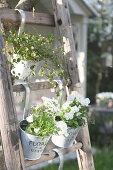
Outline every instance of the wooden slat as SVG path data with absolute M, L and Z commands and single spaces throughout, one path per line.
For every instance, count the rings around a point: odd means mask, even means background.
M 57 157 L 58 155 L 53 151 L 49 152 L 47 154 L 43 154 L 41 158 L 37 160 L 29 161 L 26 160 L 25 163 L 25 167 L 27 167 L 38 164 L 39 163 L 45 162 L 53 159 Z M 78 144 L 74 144 L 72 147 L 68 148 L 63 149 L 65 148 L 60 149 L 60 151 L 64 154 L 68 154 L 66 153 L 72 152 L 76 150 L 81 148 L 82 146 L 82 144 L 80 143 L 76 143 Z
M 55 81 L 53 81 L 50 83 L 50 81 L 46 81 L 42 82 L 37 82 L 31 83 L 29 84 L 31 89 L 31 91 L 42 90 L 46 89 L 50 89 L 54 87 L 58 87 L 56 86 L 58 85 L 57 82 L 55 86 L 53 86 L 51 83 L 54 83 L 55 85 Z M 24 89 L 23 85 L 19 84 L 15 85 L 13 85 L 13 92 L 20 92 L 25 91 L 25 87 Z M 64 80 L 62 82 L 64 87 L 66 85 L 66 81 Z
M 40 90 L 53 88 L 52 84 L 49 83 L 51 82 L 37 82 L 33 83 L 30 83 L 31 92 L 32 91 Z M 25 87 L 24 89 L 23 85 L 19 84 L 18 85 L 14 85 L 13 88 L 13 92 L 18 92 L 25 91 Z
M 54 21 L 54 19 L 53 15 L 41 13 L 35 13 L 34 17 L 32 12 L 27 12 L 26 10 L 25 14 L 26 16 L 26 23 L 29 24 L 35 24 L 42 25 L 51 26 L 55 26 Z M 0 18 L 5 21 L 14 22 L 20 22 L 20 14 L 16 11 L 14 9 L 2 8 L 0 10 Z
M 31 161 L 25 160 L 25 167 L 33 166 L 34 165 L 44 162 L 51 160 L 57 157 L 58 156 L 56 152 L 52 151 L 45 154 L 42 154 L 41 158 L 36 160 Z M 70 152 L 74 152 L 76 150 L 81 148 L 82 146 L 82 144 L 81 143 L 78 143 L 74 144 L 72 147 L 68 148 L 63 149 L 65 148 L 58 149 L 64 154 L 66 154 Z M 1 150 L 0 153 L 0 159 L 3 161 L 3 158 Z M 4 167 L 4 163 L 2 162 L 1 166 L 2 168 L 2 170 L 4 170 L 3 167 Z
M 17 121 L 16 109 L 15 108 L 13 96 L 13 92 L 12 88 L 11 81 L 8 64 L 7 59 L 7 57 L 3 53 L 4 43 L 1 30 L 1 20 L 0 22 L 0 128 L 2 143 L 3 152 L 5 160 L 5 169 L 8 170 L 24 170 L 24 166 L 23 155 L 21 144 L 19 137 Z

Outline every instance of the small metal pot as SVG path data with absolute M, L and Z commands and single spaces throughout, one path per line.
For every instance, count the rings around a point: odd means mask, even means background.
M 20 132 L 22 145 L 23 149 L 24 157 L 26 160 L 33 160 L 40 159 L 41 155 L 43 152 L 46 146 L 48 141 L 51 138 L 48 136 L 43 139 L 42 138 L 42 137 L 29 134 L 25 133 L 25 131 L 21 128 L 24 120 L 20 122 L 20 128 L 19 126 Z
M 78 128 L 74 129 L 69 127 L 67 130 L 67 132 L 69 135 L 67 137 L 63 135 L 53 135 L 52 137 L 52 141 L 56 146 L 60 147 L 67 148 L 72 146 L 75 139 L 80 129 L 81 128 Z

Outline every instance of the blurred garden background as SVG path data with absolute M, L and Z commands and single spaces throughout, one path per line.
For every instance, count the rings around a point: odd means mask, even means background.
M 78 59 L 78 65 L 83 91 L 84 96 L 86 95 L 91 101 L 90 106 L 88 110 L 89 118 L 89 129 L 94 159 L 95 169 L 98 170 L 113 170 L 113 0 L 69 0 L 71 12 L 71 18 L 73 26 L 73 33 L 75 42 L 76 52 Z M 48 0 L 49 3 L 46 4 L 45 0 L 40 0 L 36 7 L 35 6 L 36 12 L 46 12 L 51 14 L 50 2 L 50 0 Z M 73 157 L 68 156 L 68 160 L 65 161 L 64 166 L 64 170 L 75 170 L 73 169 L 79 170 L 78 165 L 76 159 L 69 159 Z M 44 32 L 45 34 L 50 31 L 50 32 L 55 33 L 54 27 L 50 29 L 50 27 L 44 28 L 41 26 L 36 27 L 27 25 L 25 29 L 31 30 L 31 33 L 34 29 L 42 33 Z M 50 164 L 50 165 L 38 168 L 38 169 L 43 170 L 58 170 L 59 163 L 55 164 Z M 41 94 L 35 93 L 30 97 L 35 99 L 31 102 L 36 105 L 36 100 L 40 100 Z M 16 1 L 12 0 L 10 5 L 8 0 L 9 7 L 15 8 Z M 21 119 L 23 112 L 24 104 L 20 104 L 23 105 L 22 110 L 19 114 L 19 120 Z M 37 166 L 33 167 L 27 169 L 29 170 L 37 170 Z M 75 1 L 78 6 L 74 9 L 73 3 L 71 3 Z M 43 94 L 51 95 L 47 89 L 46 93 L 44 90 Z M 81 12 L 81 14 L 75 13 L 79 11 Z

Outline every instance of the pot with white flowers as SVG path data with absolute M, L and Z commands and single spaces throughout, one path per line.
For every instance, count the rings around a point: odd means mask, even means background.
M 83 118 L 87 118 L 87 111 L 88 105 L 90 102 L 89 98 L 85 98 L 80 94 L 76 94 L 78 95 L 71 95 L 67 97 L 67 101 L 60 107 L 60 112 L 59 116 L 56 116 L 56 126 L 61 129 L 60 130 L 58 133 L 58 135 L 53 135 L 52 137 L 52 141 L 56 146 L 60 147 L 67 148 L 72 146 L 75 139 L 81 127 L 83 127 L 85 124 L 85 119 Z
M 54 121 L 54 117 L 47 108 L 43 105 L 39 107 L 35 106 L 32 106 L 31 108 L 31 112 L 29 116 L 24 120 L 20 122 L 20 132 L 22 145 L 24 154 L 24 158 L 28 160 L 35 160 L 40 158 L 42 153 L 43 153 L 44 149 L 47 144 L 48 140 L 50 139 L 51 135 L 56 134 L 58 129 Z

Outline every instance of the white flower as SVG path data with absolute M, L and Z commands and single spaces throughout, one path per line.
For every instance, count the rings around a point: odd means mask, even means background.
M 53 107 L 48 108 L 49 111 L 54 114 L 59 115 L 61 114 L 61 110 L 57 107 L 55 106 L 51 106 Z
M 84 98 L 81 94 L 76 94 L 76 100 L 81 103 Z
M 78 116 L 79 116 L 83 113 L 79 112 L 75 115 Z
M 67 101 L 73 101 L 74 100 L 76 96 L 72 94 L 67 97 Z
M 84 106 L 88 106 L 88 105 L 90 102 L 89 98 L 86 98 L 80 103 Z
M 65 117 L 66 120 L 73 119 L 74 113 L 72 112 L 68 112 L 70 113 L 65 113 L 64 117 Z
M 35 128 L 34 127 L 34 132 L 37 133 L 39 133 L 37 132 L 41 129 L 37 128 L 39 129 Z
M 70 102 L 71 101 L 69 101 L 65 102 L 62 106 L 63 109 L 65 110 L 69 107 L 71 106 L 69 106 Z
M 57 106 L 58 104 L 58 100 L 57 100 L 53 98 L 52 97 L 52 102 L 56 104 Z
M 29 123 L 33 122 L 33 115 L 31 115 L 26 118 L 26 119 Z
M 71 106 L 71 112 L 75 112 L 74 113 L 79 111 L 79 108 L 77 106 L 73 106 L 72 108 Z
M 43 102 L 45 106 L 50 105 L 51 101 L 51 99 L 46 97 L 42 97 Z
M 99 98 L 101 100 L 112 98 L 113 100 L 113 93 L 111 92 L 102 92 L 97 94 L 96 93 L 96 98 Z
M 67 130 L 67 124 L 66 123 L 62 121 L 58 121 L 57 123 L 56 121 L 56 126 L 61 129 L 60 130 L 58 133 L 59 135 L 63 135 L 67 136 L 68 135 Z
M 52 109 L 54 114 L 56 112 L 56 108 L 54 108 L 58 106 L 58 100 L 57 100 L 53 98 L 51 99 L 46 97 L 42 97 L 43 103 L 47 108 L 48 106 L 48 110 L 51 110 L 52 112 Z

